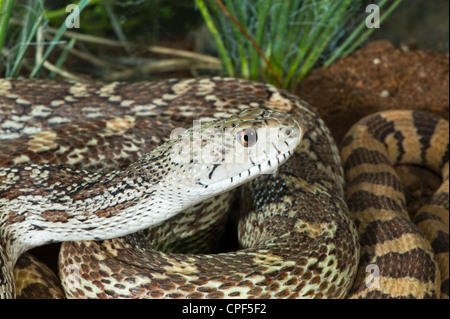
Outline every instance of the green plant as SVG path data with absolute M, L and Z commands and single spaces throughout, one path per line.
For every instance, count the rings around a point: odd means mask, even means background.
M 288 89 L 293 87 L 305 77 L 312 68 L 318 65 L 329 65 L 337 59 L 350 53 L 366 39 L 373 30 L 366 27 L 363 8 L 365 1 L 359 0 L 226 0 L 196 0 L 197 5 L 205 20 L 214 38 L 226 73 L 230 76 L 238 76 L 254 80 L 265 80 Z M 402 0 L 382 0 L 377 2 L 381 12 L 380 23 L 384 20 Z
M 44 8 L 44 4 L 42 0 L 30 0 L 23 2 L 16 2 L 13 0 L 0 1 L 0 10 L 2 17 L 0 24 L 0 52 L 2 60 L 5 64 L 3 72 L 5 77 L 17 77 L 24 63 L 25 55 L 31 46 L 35 47 L 35 57 L 33 65 L 29 66 L 30 70 L 29 78 L 36 77 L 39 72 L 58 43 L 62 35 L 67 29 L 66 23 L 62 23 L 55 34 L 48 42 L 42 39 L 42 29 L 47 23 L 46 13 Z M 62 66 L 67 56 L 68 51 L 64 50 L 56 63 L 56 67 Z M 81 0 L 77 3 L 80 13 L 91 0 Z M 14 7 L 16 15 L 20 20 L 16 19 L 15 23 L 11 23 L 11 13 Z M 74 46 L 74 40 L 66 47 L 69 49 Z M 8 34 L 8 48 L 5 47 L 6 35 Z M 43 42 L 48 44 L 44 50 Z
M 149 45 L 169 35 L 186 35 L 187 31 L 202 23 L 202 17 L 195 9 L 193 3 L 182 0 L 131 0 L 127 1 L 117 0 L 80 0 L 63 3 L 54 1 L 34 0 L 0 0 L 0 76 L 5 77 L 25 76 L 30 77 L 53 77 L 57 74 L 68 79 L 79 80 L 84 77 L 83 71 L 88 70 L 88 77 L 99 76 L 107 80 L 125 79 L 133 74 L 157 72 L 168 72 L 181 69 L 192 70 L 213 68 L 220 69 L 220 61 L 212 57 L 181 50 L 173 50 Z M 67 29 L 66 21 L 69 14 L 67 4 L 76 4 L 80 13 L 80 28 Z M 157 57 L 149 57 L 148 52 L 154 53 Z M 70 63 L 66 62 L 70 56 Z

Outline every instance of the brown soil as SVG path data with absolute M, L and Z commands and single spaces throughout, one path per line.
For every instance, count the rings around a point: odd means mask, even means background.
M 346 131 L 359 119 L 367 115 L 381 110 L 392 109 L 412 109 L 426 111 L 442 116 L 448 120 L 449 116 L 449 53 L 436 55 L 427 54 L 422 51 L 402 51 L 394 47 L 390 42 L 382 40 L 372 42 L 348 57 L 342 58 L 329 67 L 314 70 L 301 84 L 295 93 L 317 108 L 332 131 L 337 141 L 341 140 Z

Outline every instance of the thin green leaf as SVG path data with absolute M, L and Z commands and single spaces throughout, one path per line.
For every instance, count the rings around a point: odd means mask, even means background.
M 67 23 L 63 23 L 55 34 L 48 47 L 44 53 L 41 60 L 35 65 L 30 74 L 29 78 L 34 78 L 37 74 L 48 57 L 53 50 L 56 45 L 59 41 L 61 37 L 67 29 L 68 28 Z M 91 0 L 80 0 L 78 4 L 77 4 L 79 11 L 80 14 L 87 5 Z
M 255 35 L 255 41 L 259 44 L 261 48 L 265 47 L 264 35 L 266 28 L 266 22 L 268 17 L 268 13 L 270 8 L 272 4 L 272 0 L 261 0 L 257 5 L 258 10 L 257 27 Z M 250 79 L 257 79 L 259 76 L 260 64 L 261 58 L 256 50 L 252 50 L 250 53 L 250 60 L 252 61 L 251 65 L 250 74 Z M 265 55 L 270 62 L 270 51 L 265 50 Z
M 77 40 L 76 38 L 71 38 L 71 39 L 67 45 L 65 47 L 63 51 L 58 59 L 55 64 L 56 67 L 61 68 L 64 63 L 66 60 L 70 52 L 74 46 Z M 54 78 L 55 76 L 55 72 L 53 71 L 49 74 L 49 78 Z
M 42 3 L 41 1 L 34 2 L 32 7 L 29 8 L 27 13 L 24 19 L 24 24 L 21 30 L 18 43 L 18 48 L 15 54 L 12 68 L 8 70 L 6 76 L 9 77 L 17 77 L 20 71 L 26 51 L 36 34 L 38 29 L 42 22 L 44 18 Z
M 198 7 L 215 41 L 222 61 L 227 72 L 229 76 L 235 76 L 235 74 L 232 62 L 228 54 L 220 35 L 206 6 L 203 0 L 195 0 Z
M 4 42 L 6 36 L 6 32 L 8 28 L 9 21 L 14 4 L 14 0 L 0 0 L 0 56 L 2 51 Z

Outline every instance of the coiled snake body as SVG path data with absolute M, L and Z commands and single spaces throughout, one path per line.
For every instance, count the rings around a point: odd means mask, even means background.
M 191 166 L 195 183 L 185 185 L 180 175 L 168 175 L 176 170 L 174 162 L 165 160 L 168 151 L 182 147 L 183 140 L 178 139 L 152 151 L 153 147 L 165 141 L 174 127 L 184 125 L 200 118 L 224 119 L 250 108 L 259 108 L 236 118 L 217 122 L 220 128 L 235 129 L 230 136 L 245 136 L 243 144 L 250 142 L 241 131 L 256 123 L 287 127 L 286 136 L 293 134 L 302 140 L 289 160 L 273 174 L 265 174 L 246 184 L 241 191 L 242 211 L 238 226 L 241 251 L 212 255 L 198 254 L 198 246 L 191 247 L 191 231 L 198 230 L 201 235 L 194 240 L 205 246 L 217 236 L 207 234 L 204 224 L 216 227 L 216 222 L 197 211 L 204 206 L 209 207 L 219 221 L 226 208 L 227 193 L 183 212 L 148 233 L 103 241 L 71 242 L 63 244 L 60 265 L 63 284 L 69 297 L 118 298 L 232 298 L 371 297 L 375 298 L 434 297 L 448 296 L 448 123 L 422 113 L 397 111 L 377 114 L 357 124 L 344 140 L 342 150 L 343 166 L 346 170 L 347 193 L 344 197 L 344 176 L 338 150 L 327 128 L 316 112 L 299 98 L 267 85 L 234 79 L 213 78 L 209 79 L 173 80 L 150 83 L 75 84 L 32 80 L 0 80 L 0 215 L 1 293 L 6 297 L 14 295 L 10 271 L 18 255 L 33 246 L 60 240 L 97 240 L 125 235 L 168 218 L 173 214 L 221 191 L 206 183 L 217 177 L 224 177 L 220 187 L 232 187 L 248 179 L 237 180 L 245 172 L 259 174 L 264 170 L 270 172 L 267 157 L 238 172 L 213 163 L 204 173 Z M 429 203 L 421 209 L 416 217 L 419 228 L 408 220 L 400 184 L 391 166 L 397 162 L 427 165 L 442 176 L 443 184 Z M 149 237 L 154 248 L 179 240 L 193 254 L 181 254 L 144 248 L 142 237 Z M 171 194 L 141 187 L 147 180 L 152 185 L 170 181 Z M 224 154 L 208 137 L 201 142 L 215 156 Z M 154 216 L 152 222 L 140 221 L 141 216 L 132 216 L 134 211 L 145 211 Z M 281 151 L 275 146 L 275 159 L 281 164 L 290 150 Z M 140 202 L 148 192 L 156 202 Z M 178 206 L 174 205 L 185 195 L 190 198 Z M 113 166 L 113 171 L 88 172 Z M 271 111 L 289 112 L 292 117 L 276 113 Z M 72 168 L 45 163 L 70 164 Z M 95 137 L 85 132 L 97 130 Z

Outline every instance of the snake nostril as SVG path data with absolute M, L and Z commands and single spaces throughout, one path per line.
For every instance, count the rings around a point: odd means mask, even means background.
M 289 127 L 282 127 L 280 128 L 281 134 L 282 136 L 287 137 L 291 137 L 293 134 L 293 130 Z

